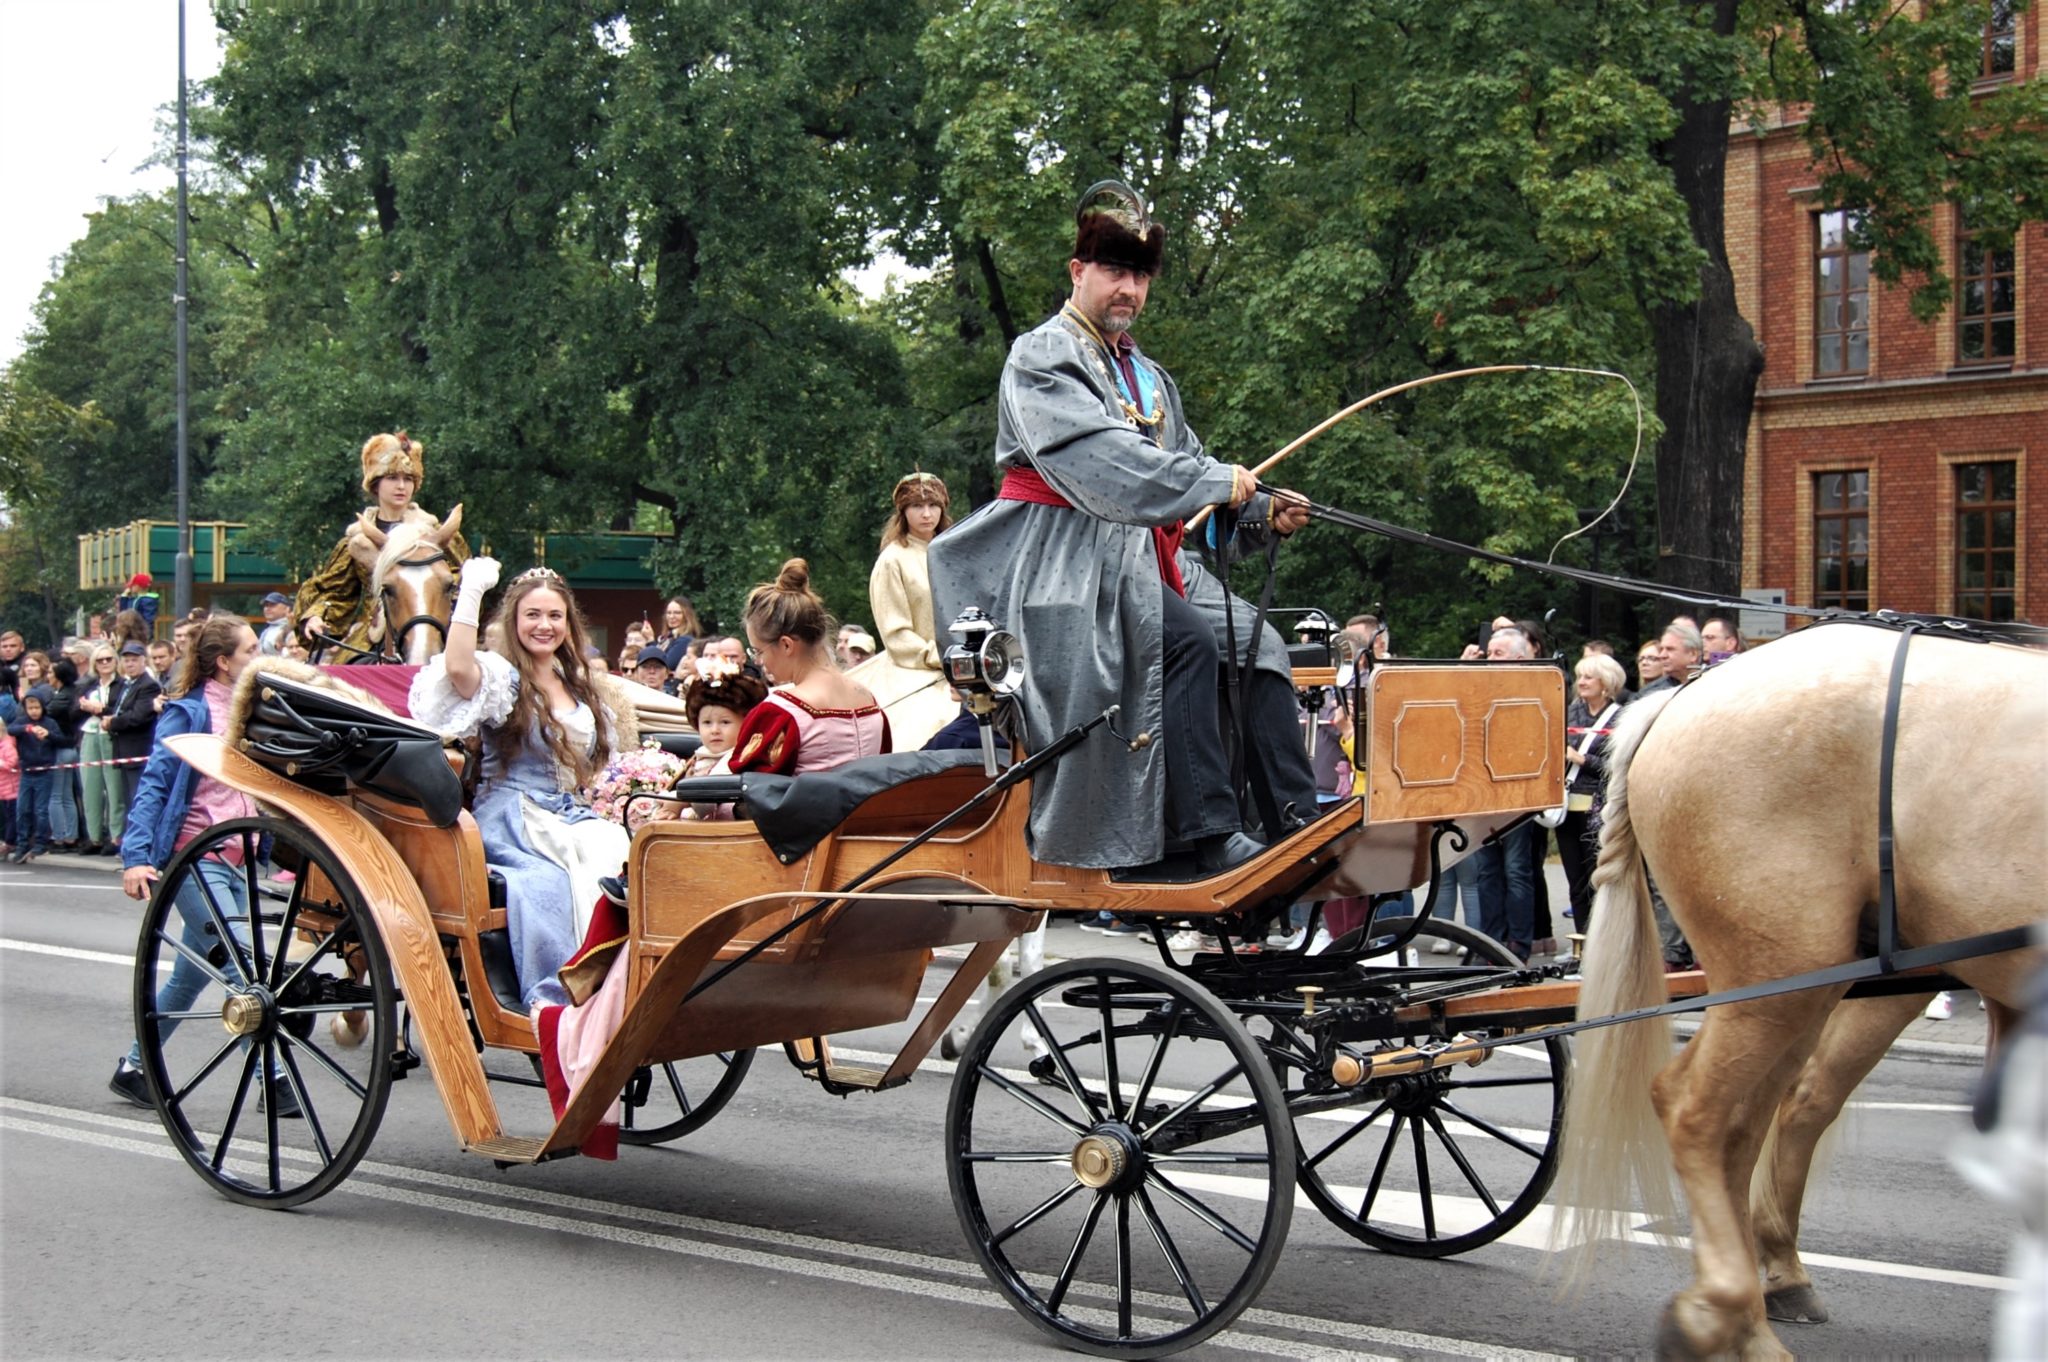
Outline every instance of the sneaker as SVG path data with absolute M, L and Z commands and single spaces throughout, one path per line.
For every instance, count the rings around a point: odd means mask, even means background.
M 150 1094 L 146 1078 L 140 1067 L 124 1056 L 120 1060 L 109 1084 L 110 1090 L 138 1107 L 153 1108 L 154 1104 Z
M 940 1040 L 940 1053 L 942 1058 L 949 1061 L 957 1060 L 965 1050 L 969 1035 L 968 1027 L 956 1026 L 947 1030 Z
M 1145 927 L 1137 923 L 1115 920 L 1097 929 L 1105 936 L 1133 936 L 1146 933 Z
M 1281 938 L 1269 939 L 1268 946 L 1270 950 L 1288 952 L 1300 949 L 1306 939 L 1306 928 L 1303 927 Z
M 271 877 L 272 882 L 283 885 L 290 885 L 296 882 L 296 873 L 287 869 L 281 869 L 274 872 Z
M 1027 1022 L 1022 1028 L 1021 1036 L 1028 1053 L 1034 1057 L 1042 1057 L 1050 1054 L 1050 1046 L 1039 1033 L 1036 1028 Z
M 1457 948 L 1453 942 L 1446 938 L 1438 937 L 1433 940 L 1429 948 L 1430 954 L 1441 955 L 1453 954 Z
M 1923 1017 L 1932 1020 L 1947 1020 L 1952 1018 L 1954 1007 L 1952 995 L 1947 990 L 1936 994 L 1924 1010 Z
M 1534 945 L 1532 955 L 1555 956 L 1558 952 L 1558 943 L 1555 937 L 1549 937 L 1538 940 Z
M 287 1083 L 280 1077 L 273 1081 L 277 1098 L 276 1113 L 279 1119 L 300 1119 L 303 1115 L 298 1102 Z M 260 1115 L 264 1110 L 263 1098 L 259 1089 L 257 1104 L 257 1110 Z
M 623 875 L 602 877 L 598 881 L 598 886 L 607 899 L 613 904 L 621 908 L 627 907 L 627 881 Z
M 1216 950 L 1213 939 L 1191 929 L 1185 929 L 1168 938 L 1167 947 L 1172 952 L 1197 952 L 1205 949 Z
M 1333 939 L 1327 929 L 1319 927 L 1308 945 L 1305 953 L 1312 956 L 1321 954 L 1329 948 Z
M 1084 932 L 1099 934 L 1104 932 L 1107 927 L 1115 920 L 1105 911 L 1081 918 L 1076 924 L 1077 928 Z

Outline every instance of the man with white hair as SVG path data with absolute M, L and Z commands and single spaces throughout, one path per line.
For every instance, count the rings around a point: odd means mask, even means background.
M 1700 631 L 1682 616 L 1667 626 L 1659 640 L 1658 652 L 1663 674 L 1643 687 L 1638 694 L 1648 694 L 1659 690 L 1675 688 L 1689 678 L 1700 663 L 1704 649 Z

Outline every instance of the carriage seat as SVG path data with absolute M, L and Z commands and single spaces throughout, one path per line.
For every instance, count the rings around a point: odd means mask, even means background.
M 265 670 L 250 681 L 247 707 L 231 737 L 237 749 L 302 786 L 338 796 L 352 785 L 421 809 L 437 828 L 455 825 L 465 801 L 461 779 L 446 756 L 441 735 L 432 729 L 358 702 L 354 695 Z
M 898 753 L 862 758 L 829 770 L 793 776 L 753 773 L 704 777 L 678 782 L 673 791 L 687 803 L 737 803 L 752 820 L 773 852 L 785 865 L 796 861 L 841 824 L 867 799 L 897 786 L 930 775 L 981 765 L 981 753 L 971 748 Z

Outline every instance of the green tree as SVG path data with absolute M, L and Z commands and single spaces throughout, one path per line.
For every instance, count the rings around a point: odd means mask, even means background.
M 337 464 L 369 431 L 407 424 L 428 446 L 432 504 L 464 500 L 472 524 L 509 546 L 526 532 L 630 524 L 637 503 L 664 507 L 674 532 L 652 561 L 662 588 L 686 590 L 728 618 L 742 591 L 790 553 L 811 556 L 831 600 L 860 600 L 891 472 L 916 446 L 898 349 L 885 326 L 848 305 L 839 274 L 866 256 L 876 213 L 912 162 L 891 152 L 915 97 L 915 6 L 672 3 L 430 9 L 395 3 L 344 16 L 294 6 L 220 7 L 230 47 L 215 89 L 219 145 L 272 212 L 281 267 L 266 280 L 265 407 L 253 402 L 230 447 L 234 485 L 251 490 L 278 478 L 307 497 L 251 516 L 296 556 L 323 550 L 359 496 Z
M 64 608 L 76 598 L 76 554 L 61 517 L 53 513 L 68 474 L 108 431 L 108 424 L 90 401 L 77 408 L 25 382 L 12 364 L 0 372 L 0 629 L 19 629 L 26 637 L 54 644 L 62 635 Z

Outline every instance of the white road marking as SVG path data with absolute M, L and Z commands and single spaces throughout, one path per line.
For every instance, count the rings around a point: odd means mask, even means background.
M 121 881 L 117 876 L 98 881 L 52 881 L 33 876 L 0 876 L 0 887 L 20 886 L 25 888 L 74 890 L 120 888 Z
M 981 1269 L 971 1262 L 832 1240 L 365 1160 L 336 1194 L 353 1194 L 477 1218 L 970 1305 L 1008 1309 L 1006 1299 L 982 1285 Z M 1252 1308 L 1210 1345 L 1321 1362 L 1382 1355 L 1358 1351 L 1361 1344 L 1396 1350 L 1396 1356 L 1424 1352 L 1458 1356 L 1562 1362 L 1552 1354 Z M 174 1161 L 179 1157 L 151 1122 L 0 1097 L 0 1127 Z M 707 1243 L 571 1217 L 598 1216 L 607 1221 L 629 1221 L 693 1235 L 716 1235 L 790 1250 L 789 1255 Z M 1246 1323 L 1330 1338 L 1335 1348 L 1267 1335 L 1245 1328 Z M 1174 1311 L 1184 1308 L 1176 1298 L 1134 1292 L 1134 1305 Z M 901 1268 L 901 1274 L 816 1260 L 821 1253 Z M 365 1174 L 455 1193 L 447 1196 L 362 1180 Z M 20 1112 L 130 1133 L 125 1135 L 82 1130 L 14 1113 Z M 1114 1324 L 1109 1311 L 1075 1311 L 1091 1323 Z M 572 1213 L 562 1215 L 493 1204 L 481 1197 Z M 312 1161 L 309 1152 L 285 1150 L 282 1155 L 299 1162 Z M 929 1280 L 933 1274 L 962 1279 L 962 1285 Z M 260 1171 L 258 1166 L 231 1159 L 231 1167 Z
M 135 962 L 133 955 L 99 951 L 20 940 L 0 938 L 0 948 L 94 963 L 112 964 L 132 969 Z M 159 962 L 159 972 L 167 972 L 171 967 L 170 962 Z

